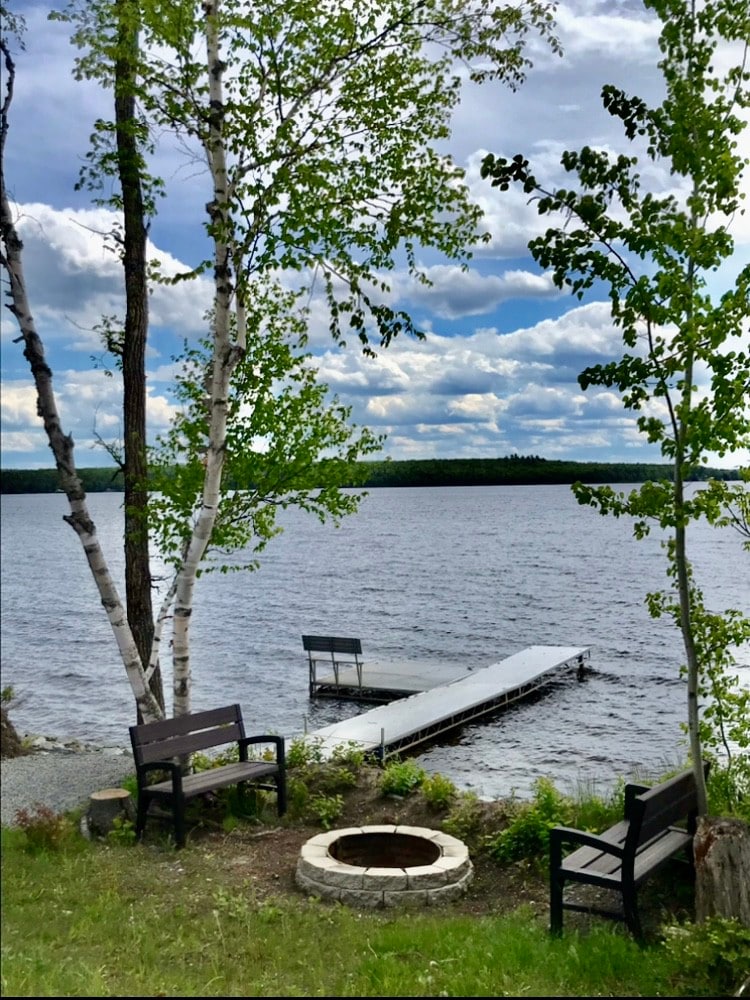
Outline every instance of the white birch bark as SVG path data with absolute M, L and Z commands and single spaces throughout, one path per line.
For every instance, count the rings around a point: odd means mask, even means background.
M 121 601 L 101 547 L 94 522 L 89 513 L 85 493 L 76 469 L 71 436 L 63 432 L 52 382 L 52 373 L 46 360 L 42 341 L 38 334 L 29 303 L 23 266 L 23 245 L 16 229 L 5 183 L 5 140 L 8 130 L 8 111 L 12 99 L 15 68 L 4 44 L 2 50 L 6 71 L 6 94 L 3 102 L 0 131 L 0 263 L 7 273 L 10 290 L 10 310 L 16 318 L 24 345 L 24 355 L 31 368 L 37 395 L 37 405 L 70 509 L 64 518 L 78 535 L 113 633 L 140 714 L 144 721 L 152 721 L 162 717 L 161 709 L 148 688 L 141 660 Z
M 22 258 L 23 246 L 16 229 L 5 183 L 4 164 L 4 151 L 8 125 L 8 113 L 13 91 L 14 67 L 6 48 L 1 46 L 7 72 L 6 95 L 3 102 L 0 129 L 0 262 L 8 277 L 11 303 L 8 307 L 17 319 L 24 344 L 24 354 L 30 365 L 37 393 L 37 405 L 57 467 L 61 484 L 70 504 L 70 513 L 63 518 L 75 531 L 79 538 L 111 627 L 142 719 L 150 722 L 162 717 L 161 709 L 149 690 L 137 648 L 127 621 L 127 617 L 99 542 L 95 524 L 88 511 L 85 491 L 77 474 L 73 452 L 74 444 L 71 436 L 63 433 L 52 382 L 52 373 L 46 361 L 43 343 L 36 330 L 27 295 Z
M 209 431 L 201 505 L 176 582 L 173 635 L 173 714 L 177 716 L 190 712 L 191 674 L 190 647 L 190 623 L 198 568 L 209 544 L 218 513 L 226 440 L 229 389 L 232 373 L 242 353 L 240 348 L 232 342 L 230 321 L 233 295 L 230 260 L 229 223 L 229 198 L 223 130 L 223 66 L 220 56 L 220 39 L 217 21 L 219 0 L 206 0 L 203 4 L 209 87 L 210 124 L 206 152 L 213 182 L 214 198 L 209 206 L 214 244 L 214 317 L 212 367 L 209 400 Z

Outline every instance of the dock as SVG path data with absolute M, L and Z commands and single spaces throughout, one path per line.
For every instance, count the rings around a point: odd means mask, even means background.
M 346 699 L 367 702 L 387 702 L 451 683 L 466 676 L 467 670 L 456 665 L 417 659 L 389 659 L 388 662 L 369 658 L 356 664 L 339 660 L 336 672 L 321 674 L 313 667 L 310 682 L 311 697 Z
M 305 735 L 320 742 L 324 755 L 331 755 L 337 747 L 355 746 L 383 761 L 388 757 L 413 749 L 422 744 L 430 742 L 465 724 L 494 713 L 548 685 L 553 673 L 565 667 L 577 666 L 579 672 L 590 655 L 590 647 L 538 646 L 529 647 L 489 666 L 477 669 L 461 677 L 378 706 L 355 716 L 310 732 Z

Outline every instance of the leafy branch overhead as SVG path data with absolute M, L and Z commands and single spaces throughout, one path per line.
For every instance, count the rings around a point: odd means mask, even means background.
M 481 212 L 472 202 L 460 168 L 437 148 L 449 135 L 451 117 L 467 78 L 479 82 L 493 77 L 518 87 L 530 65 L 524 46 L 531 32 L 558 51 L 550 5 L 533 0 L 501 6 L 489 0 L 394 0 L 306 3 L 272 2 L 250 6 L 240 0 L 204 5 L 217 27 L 224 67 L 222 104 L 211 103 L 202 41 L 203 17 L 192 0 L 175 3 L 142 3 L 139 117 L 133 127 L 142 130 L 144 164 L 153 159 L 152 135 L 176 135 L 198 164 L 210 157 L 212 127 L 219 126 L 226 155 L 226 212 L 211 208 L 208 236 L 226 236 L 231 244 L 231 273 L 239 294 L 250 294 L 253 278 L 270 270 L 297 273 L 307 288 L 320 288 L 328 301 L 331 335 L 341 343 L 351 331 L 368 351 L 372 338 L 385 347 L 397 333 L 420 334 L 410 316 L 389 304 L 390 272 L 404 261 L 413 277 L 428 281 L 418 256 L 430 247 L 465 263 L 481 234 Z M 78 59 L 78 73 L 110 83 L 116 35 L 108 0 L 71 4 L 65 16 L 74 21 L 76 42 L 90 50 Z M 99 150 L 81 181 L 100 190 L 106 179 L 107 157 Z M 190 274 L 204 273 L 214 265 L 208 257 L 192 262 Z M 94 137 L 100 145 L 111 139 L 111 129 L 99 122 Z M 151 196 L 167 191 L 151 176 Z

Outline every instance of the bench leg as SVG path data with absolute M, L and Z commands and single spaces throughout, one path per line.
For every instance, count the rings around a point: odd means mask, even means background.
M 277 808 L 278 816 L 280 817 L 284 816 L 287 810 L 287 801 L 286 778 L 284 770 L 281 770 L 276 777 L 277 797 Z
M 141 840 L 144 832 L 149 804 L 148 796 L 143 792 L 139 790 L 138 794 L 137 803 L 136 829 L 135 832 L 137 841 Z
M 557 872 L 550 872 L 550 931 L 553 936 L 561 936 L 563 925 L 563 887 L 564 881 Z
M 636 891 L 633 889 L 623 889 L 623 908 L 625 923 L 633 935 L 637 940 L 641 940 L 643 936 L 640 919 L 638 911 Z
M 182 848 L 185 844 L 185 817 L 184 800 L 181 798 L 173 798 L 172 806 L 174 822 L 175 838 L 177 848 Z

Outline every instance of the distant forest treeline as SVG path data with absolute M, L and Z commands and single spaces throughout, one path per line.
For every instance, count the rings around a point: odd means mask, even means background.
M 653 480 L 672 479 L 671 465 L 665 464 L 576 462 L 544 459 L 536 456 L 510 456 L 496 459 L 436 459 L 393 461 L 373 461 L 356 463 L 352 471 L 351 485 L 359 487 L 414 487 L 568 484 L 578 481 L 589 483 L 637 483 Z M 38 469 L 34 470 L 3 470 L 0 474 L 0 493 L 54 493 L 60 487 L 55 469 Z M 86 492 L 123 491 L 122 474 L 112 467 L 79 469 L 79 474 Z M 729 480 L 739 479 L 738 470 L 702 468 L 692 477 L 696 482 L 711 478 Z M 236 483 L 233 488 L 242 488 L 250 485 Z

